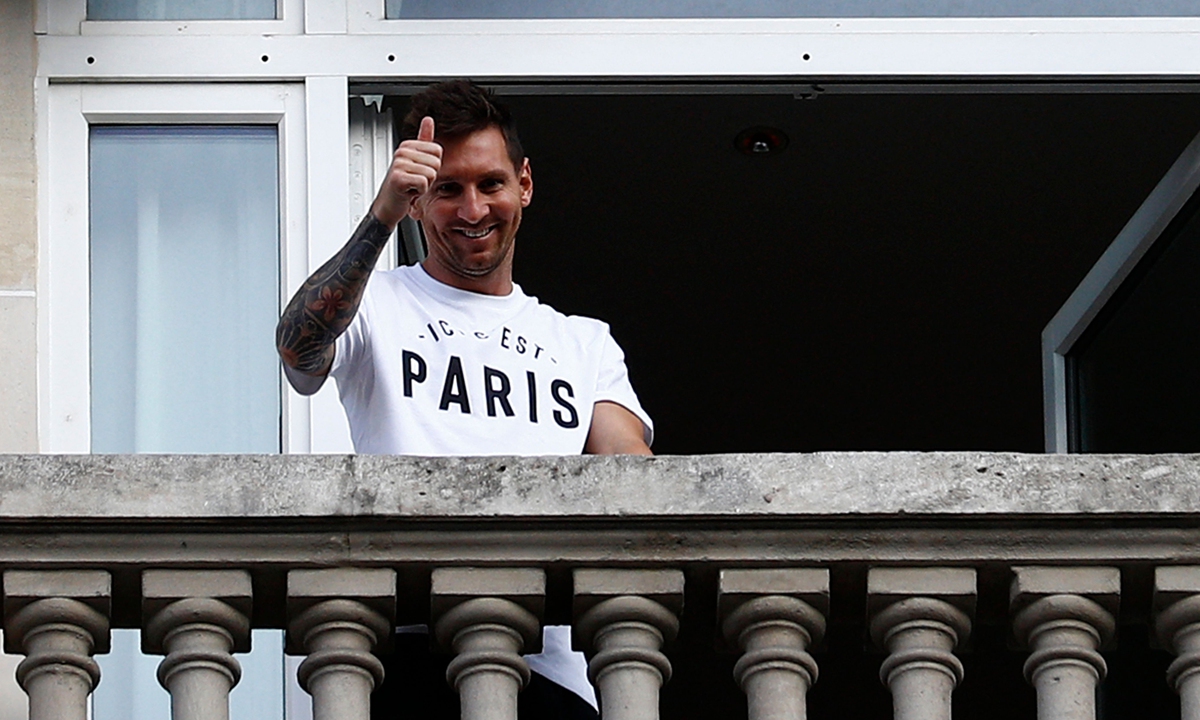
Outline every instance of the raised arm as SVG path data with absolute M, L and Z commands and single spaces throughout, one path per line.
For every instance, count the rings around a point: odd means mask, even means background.
M 392 164 L 370 211 L 343 248 L 305 281 L 286 307 L 277 326 L 276 344 L 290 382 L 299 393 L 310 394 L 319 389 L 332 366 L 335 353 L 335 341 L 348 327 L 361 301 L 371 270 L 399 221 L 407 214 L 412 200 L 425 192 L 436 177 L 441 163 L 442 147 L 434 141 L 434 121 L 427 116 L 422 122 L 417 139 L 402 142 L 393 157 Z

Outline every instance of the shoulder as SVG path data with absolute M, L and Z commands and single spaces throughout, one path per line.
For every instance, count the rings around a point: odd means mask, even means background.
M 528 297 L 531 310 L 539 323 L 554 328 L 556 332 L 585 343 L 592 341 L 601 341 L 610 336 L 610 328 L 606 322 L 590 317 L 579 315 L 569 315 L 561 312 L 549 305 L 541 302 L 535 297 Z
M 403 265 L 387 270 L 373 270 L 371 274 L 371 282 L 381 284 L 392 284 L 411 285 L 415 284 L 415 277 L 419 267 L 414 265 L 410 266 Z
M 375 299 L 385 295 L 392 296 L 396 295 L 398 291 L 407 290 L 411 294 L 413 288 L 417 286 L 412 266 L 401 266 L 387 270 L 373 270 L 365 289 L 363 297 L 364 304 L 369 304 Z

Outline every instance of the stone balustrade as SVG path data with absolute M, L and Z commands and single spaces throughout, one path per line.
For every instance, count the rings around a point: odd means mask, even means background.
M 283 456 L 0 456 L 0 562 L 5 650 L 25 657 L 15 671 L 33 720 L 86 718 L 88 695 L 102 679 L 94 655 L 107 652 L 110 627 L 141 627 L 144 652 L 163 655 L 158 674 L 177 720 L 225 720 L 252 626 L 287 629 L 287 652 L 303 657 L 298 682 L 311 695 L 315 720 L 367 720 L 397 625 L 428 624 L 438 649 L 451 655 L 446 681 L 459 693 L 465 720 L 510 720 L 530 671 L 521 654 L 538 651 L 542 624 L 570 624 L 607 720 L 746 714 L 752 720 L 797 720 L 813 716 L 874 717 L 887 706 L 898 720 L 1035 716 L 1042 720 L 1092 720 L 1099 705 L 1137 704 L 1174 690 L 1184 720 L 1200 718 L 1200 458 L 1179 456 L 1040 456 L 968 453 L 856 453 L 642 458 L 418 458 Z M 1151 688 L 1147 667 L 1159 667 Z

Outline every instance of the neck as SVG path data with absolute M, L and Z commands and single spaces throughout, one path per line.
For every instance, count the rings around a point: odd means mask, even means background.
M 459 289 L 486 295 L 503 296 L 509 295 L 513 290 L 511 264 L 505 263 L 485 275 L 475 276 L 459 274 L 446 267 L 431 255 L 422 262 L 423 269 L 436 280 L 446 285 Z

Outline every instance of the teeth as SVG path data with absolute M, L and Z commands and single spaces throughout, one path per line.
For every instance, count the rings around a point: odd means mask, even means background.
M 486 236 L 494 228 L 490 227 L 485 228 L 473 231 L 468 229 L 460 228 L 458 231 L 469 238 L 476 239 Z

